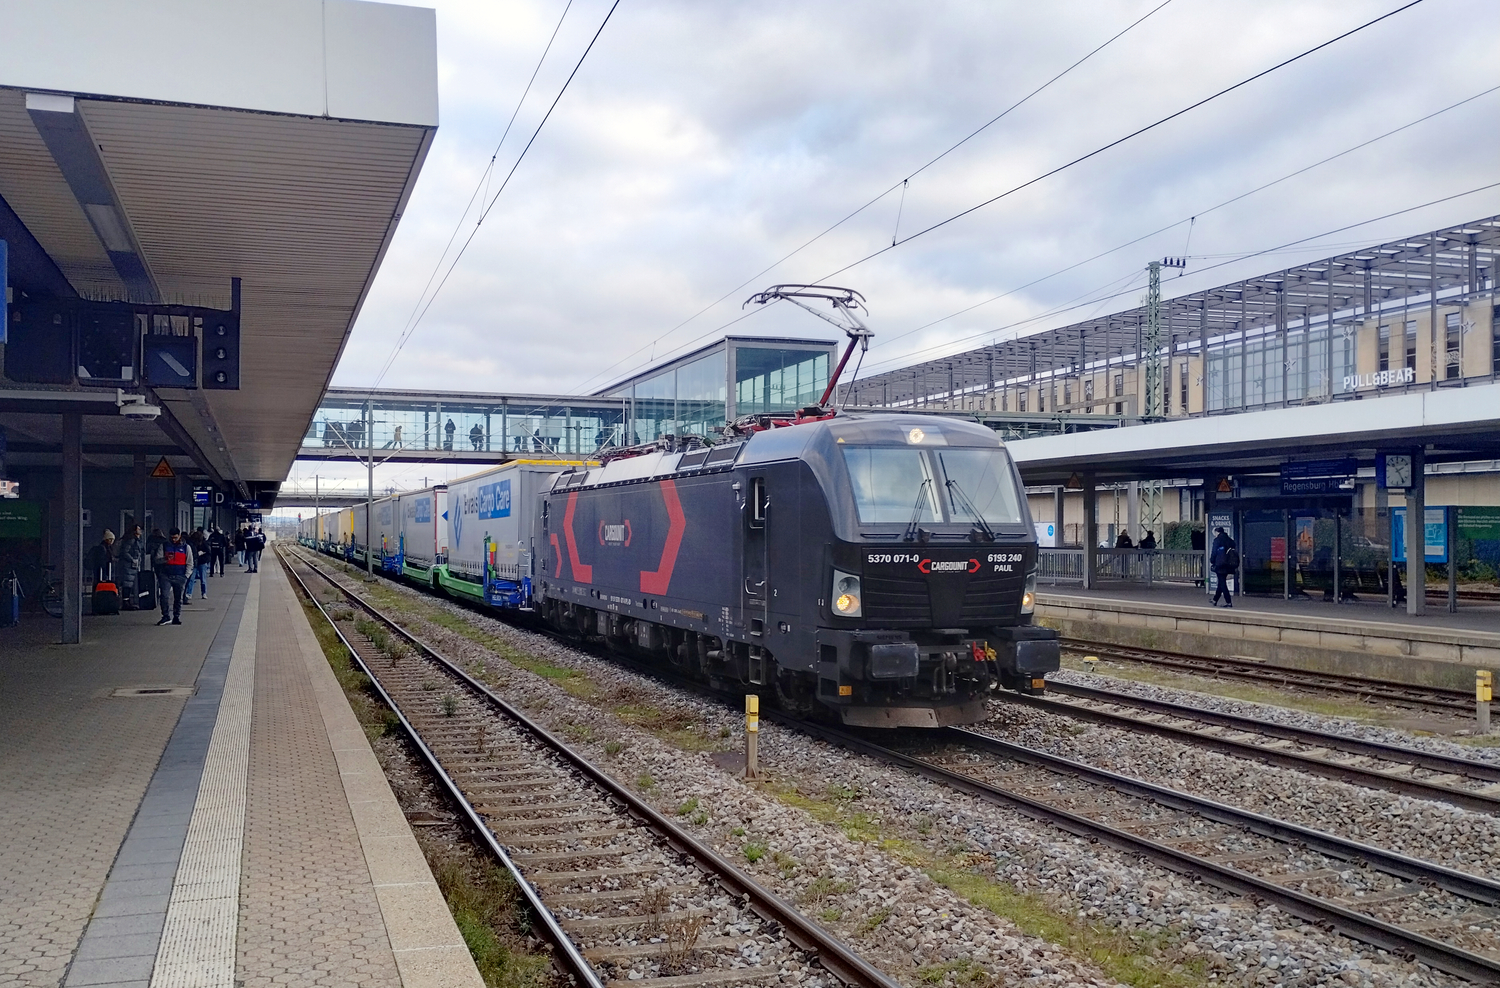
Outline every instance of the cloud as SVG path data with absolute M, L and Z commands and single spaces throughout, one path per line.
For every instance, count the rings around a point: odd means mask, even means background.
M 719 331 L 753 290 L 773 282 L 817 279 L 891 242 L 899 208 L 905 236 L 1398 5 L 1394 0 L 1314 4 L 1299 0 L 1177 0 L 1073 73 L 912 181 L 783 264 L 737 291 L 730 290 L 868 201 L 1155 5 L 1155 1 L 1078 0 L 1072 3 L 693 2 L 689 0 L 625 0 L 384 383 L 388 385 L 553 394 L 597 389 L 648 359 Z M 908 331 L 1205 209 L 1241 192 L 1493 85 L 1500 26 L 1491 0 L 1427 2 L 1136 140 L 837 276 L 869 297 L 876 340 L 864 372 L 920 361 L 928 352 L 1048 310 L 1139 270 L 1150 258 L 1187 251 L 1187 224 L 1100 261 L 910 335 Z M 441 129 L 334 381 L 344 386 L 372 384 L 473 190 L 562 9 L 561 0 L 438 3 Z M 1262 249 L 1492 181 L 1500 154 L 1499 99 L 1491 96 L 1194 223 L 1190 253 L 1211 256 Z M 519 153 L 608 8 L 605 0 L 576 0 L 499 157 L 490 193 Z M 1339 242 L 1366 242 L 1500 211 L 1493 192 L 1341 235 Z M 828 336 L 822 323 L 782 305 L 735 324 L 734 332 Z M 1295 256 L 1277 255 L 1168 284 L 1203 288 L 1323 254 L 1318 244 Z M 674 332 L 668 332 L 727 292 L 731 296 Z M 1037 330 L 1089 314 L 1085 311 L 1034 325 Z M 1103 310 L 1136 304 L 1129 294 Z

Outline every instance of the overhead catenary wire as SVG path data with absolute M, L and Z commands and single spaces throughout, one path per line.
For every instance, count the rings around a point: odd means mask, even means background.
M 910 180 L 931 167 L 1079 67 L 1169 4 L 1172 0 L 1163 1 L 975 129 L 903 178 L 774 262 L 753 275 L 651 341 L 583 381 L 573 391 L 578 394 L 590 383 L 607 375 L 621 364 L 665 339 L 744 289 L 898 189 L 903 189 L 903 205 L 905 187 Z
M 1190 223 L 1251 196 L 1379 142 L 1469 103 L 1500 91 L 1500 86 L 1494 86 L 1405 123 L 1241 193 L 1201 210 L 1189 217 L 1179 220 L 1018 286 L 898 334 L 880 337 L 873 346 L 886 345 L 1042 283 L 1161 234 L 1185 222 Z M 1243 256 L 1242 251 L 1215 255 L 1192 255 L 1199 258 Z
M 576 76 L 618 7 L 621 0 L 614 0 L 604 18 L 567 78 L 498 188 L 482 210 L 472 230 L 411 326 L 399 341 L 376 382 L 377 385 L 416 330 L 477 234 L 480 227 L 502 194 Z
M 1500 182 L 1494 182 L 1391 212 L 1268 248 L 1238 254 L 1226 260 L 1197 270 L 1196 275 L 1254 258 L 1285 251 L 1291 248 L 1402 215 L 1494 189 L 1500 188 Z M 1049 316 L 1096 304 L 1098 302 L 1127 295 L 1136 289 L 1128 288 L 1101 299 L 1096 299 L 1063 308 L 1054 309 L 1002 326 L 992 328 L 947 342 L 943 346 L 950 347 L 995 335 Z M 909 359 L 919 350 L 887 358 L 873 366 L 883 366 Z M 951 351 L 932 355 L 928 360 L 938 360 L 957 355 Z
M 1500 86 L 1495 86 L 1406 123 L 1307 165 L 1301 167 L 1200 211 L 1194 215 L 1199 218 L 1343 157 L 1500 90 Z M 883 346 L 993 302 L 1025 290 L 1158 235 L 1186 222 L 1189 218 L 1174 222 L 1043 276 L 905 332 L 889 336 L 876 337 L 873 347 Z M 701 334 L 674 348 L 669 354 L 676 354 L 718 334 L 761 309 L 754 309 Z M 1241 252 L 1232 256 L 1237 257 L 1246 256 Z M 1056 313 L 1050 309 L 1043 316 Z M 1022 324 L 1035 321 L 1029 318 Z M 1071 307 L 1059 311 L 1073 311 Z M 1277 249 L 1261 253 L 1274 253 Z
M 914 240 L 933 232 L 1016 193 L 1085 162 L 1224 96 L 1418 5 L 1425 0 L 1410 0 L 1405 4 L 1231 85 L 1095 149 L 1055 167 L 1009 189 L 926 227 L 890 245 L 885 246 L 817 279 L 815 283 L 821 283 Z
M 398 342 L 377 376 L 375 386 L 379 385 L 405 340 L 436 276 L 477 200 L 481 200 L 481 193 L 488 194 L 488 183 L 493 173 L 498 156 L 515 122 L 556 39 L 562 25 L 571 7 L 573 0 L 568 0 L 500 137 L 495 148 L 451 234 L 420 293 L 398 336 Z

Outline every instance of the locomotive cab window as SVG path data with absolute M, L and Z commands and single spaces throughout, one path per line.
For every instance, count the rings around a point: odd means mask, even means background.
M 763 527 L 765 523 L 768 504 L 768 496 L 764 478 L 757 477 L 751 480 L 750 501 L 751 510 L 750 517 L 750 523 L 752 527 Z
M 904 524 L 914 519 L 919 523 L 941 521 L 937 490 L 929 460 L 923 450 L 897 447 L 865 447 L 843 446 L 843 455 L 852 483 L 856 507 L 860 521 L 865 524 L 880 523 Z
M 996 449 L 948 448 L 934 452 L 941 468 L 951 516 L 955 522 L 983 521 L 988 524 L 1010 525 L 1023 523 L 1019 497 L 1008 458 L 1003 451 Z

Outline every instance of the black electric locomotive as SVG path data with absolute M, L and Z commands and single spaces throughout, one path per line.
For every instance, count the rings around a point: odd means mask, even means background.
M 853 726 L 929 726 L 974 722 L 983 716 L 983 695 L 997 685 L 1030 693 L 1059 665 L 1056 633 L 1031 624 L 1038 546 L 1021 483 L 1007 452 L 992 430 L 960 420 L 908 414 L 844 413 L 813 415 L 685 452 L 668 441 L 592 468 L 560 473 L 536 505 L 539 567 L 535 606 L 556 626 L 654 657 L 713 680 L 772 689 L 783 707 L 805 716 L 822 707 Z

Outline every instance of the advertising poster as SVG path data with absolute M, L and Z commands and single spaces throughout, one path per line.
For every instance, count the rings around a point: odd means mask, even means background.
M 1204 571 L 1209 577 L 1204 580 L 1205 594 L 1211 596 L 1214 592 L 1215 579 L 1212 574 L 1211 559 L 1213 543 L 1217 528 L 1221 527 L 1238 543 L 1238 535 L 1234 526 L 1234 513 L 1230 511 L 1209 511 L 1206 518 Z M 1237 580 L 1231 580 L 1231 584 L 1238 593 Z
M 20 500 L 0 500 L 0 538 L 22 538 L 29 539 L 41 537 L 41 502 Z
M 1424 511 L 1424 555 L 1426 563 L 1447 563 L 1447 516 L 1451 509 L 1443 507 L 1426 507 Z M 1392 507 L 1391 512 L 1392 534 L 1392 557 L 1394 562 L 1402 563 L 1406 562 L 1406 507 Z

